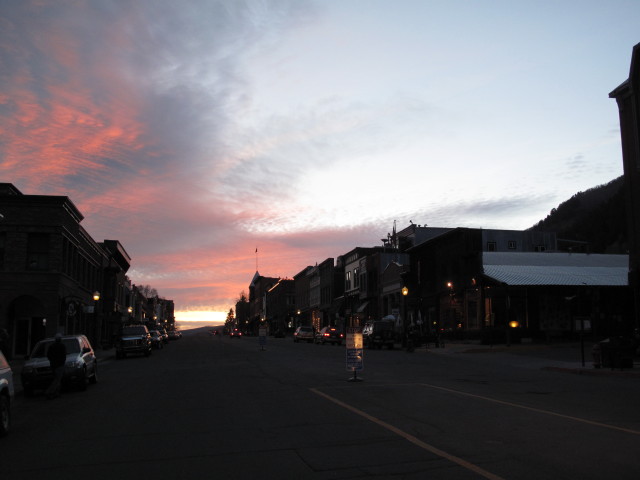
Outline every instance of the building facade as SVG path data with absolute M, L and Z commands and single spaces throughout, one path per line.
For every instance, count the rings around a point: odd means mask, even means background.
M 146 300 L 137 295 L 126 274 L 132 260 L 118 240 L 95 241 L 81 224 L 84 217 L 68 196 L 25 195 L 12 184 L 2 183 L 0 189 L 0 327 L 8 336 L 7 356 L 20 356 L 29 354 L 36 342 L 55 333 L 87 335 L 95 348 L 110 346 L 114 336 L 123 323 L 148 319 Z M 173 302 L 163 300 L 162 316 L 169 321 L 173 321 Z

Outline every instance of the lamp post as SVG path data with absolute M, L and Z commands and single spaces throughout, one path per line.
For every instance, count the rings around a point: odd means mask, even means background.
M 97 346 L 100 336 L 100 328 L 98 324 L 98 302 L 100 299 L 100 292 L 95 290 L 93 294 L 94 306 L 94 346 Z
M 407 314 L 406 301 L 409 291 L 408 287 L 407 286 L 403 286 L 401 290 L 403 297 L 403 343 L 406 347 L 407 341 Z

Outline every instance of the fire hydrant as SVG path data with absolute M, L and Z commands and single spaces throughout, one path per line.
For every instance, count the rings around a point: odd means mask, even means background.
M 600 344 L 596 343 L 592 348 L 593 364 L 594 368 L 597 368 L 595 369 L 601 368 L 602 364 L 602 352 Z

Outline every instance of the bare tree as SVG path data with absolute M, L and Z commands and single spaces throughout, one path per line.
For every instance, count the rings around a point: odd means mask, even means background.
M 157 297 L 158 293 L 156 289 L 148 285 L 137 285 L 138 290 L 147 298 Z

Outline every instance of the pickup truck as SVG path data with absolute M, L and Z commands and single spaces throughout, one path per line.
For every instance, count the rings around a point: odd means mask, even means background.
M 116 358 L 123 358 L 130 354 L 142 354 L 148 357 L 151 353 L 152 347 L 151 335 L 145 325 L 128 325 L 123 327 L 121 332 L 116 342 Z

